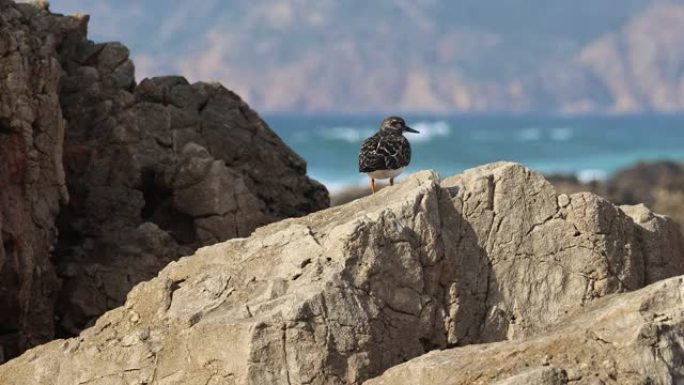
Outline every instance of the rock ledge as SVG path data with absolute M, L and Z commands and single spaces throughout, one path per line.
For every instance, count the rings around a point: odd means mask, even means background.
M 194 255 L 169 264 L 157 277 L 134 288 L 124 305 L 107 313 L 77 338 L 53 342 L 34 349 L 0 367 L 1 384 L 147 383 L 168 384 L 360 384 L 394 366 L 433 350 L 484 342 L 509 340 L 511 345 L 524 344 L 572 322 L 574 313 L 607 303 L 604 297 L 637 289 L 658 280 L 684 273 L 684 252 L 681 236 L 674 223 L 641 207 L 620 208 L 590 193 L 557 196 L 552 186 L 541 176 L 515 163 L 497 163 L 476 168 L 440 182 L 434 172 L 415 173 L 400 184 L 369 197 L 303 217 L 281 221 L 258 229 L 251 237 L 202 248 Z M 621 294 L 609 300 L 629 318 L 638 316 L 628 297 Z M 568 368 L 561 366 L 524 376 L 562 380 Z M 656 376 L 660 368 L 646 367 Z M 676 279 L 658 285 L 676 285 Z

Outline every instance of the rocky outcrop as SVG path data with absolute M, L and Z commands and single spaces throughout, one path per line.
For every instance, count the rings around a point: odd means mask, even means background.
M 10 384 L 68 384 L 93 382 L 123 384 L 133 381 L 164 384 L 208 383 L 253 384 L 359 384 L 396 365 L 430 351 L 473 343 L 528 338 L 555 327 L 581 308 L 593 305 L 607 295 L 638 289 L 651 282 L 684 272 L 684 245 L 675 224 L 641 207 L 619 208 L 593 194 L 558 195 L 543 177 L 515 163 L 497 163 L 474 169 L 441 182 L 432 172 L 417 173 L 396 186 L 384 189 L 373 196 L 296 219 L 288 219 L 259 229 L 250 237 L 203 248 L 194 255 L 171 263 L 157 277 L 134 288 L 124 305 L 107 313 L 77 338 L 47 343 L 0 367 L 0 382 Z M 562 377 L 561 371 L 538 376 Z
M 555 176 L 550 178 L 557 190 L 569 193 L 581 191 L 590 191 L 602 196 L 618 204 L 634 204 L 643 203 L 653 210 L 671 217 L 679 223 L 684 225 L 684 167 L 680 164 L 672 162 L 663 161 L 648 163 L 640 163 L 619 171 L 605 182 L 592 182 L 587 184 L 579 182 L 575 177 Z
M 181 77 L 152 78 L 136 83 L 128 49 L 119 43 L 96 44 L 86 39 L 87 16 L 63 16 L 50 13 L 45 2 L 22 4 L 0 1 L 0 156 L 4 166 L 0 171 L 0 228 L 4 245 L 0 253 L 0 346 L 10 358 L 26 348 L 54 337 L 74 335 L 107 310 L 122 304 L 128 291 L 139 281 L 152 278 L 165 264 L 202 246 L 232 238 L 248 236 L 258 226 L 288 217 L 301 216 L 328 206 L 326 188 L 306 177 L 306 163 L 287 147 L 238 96 L 217 83 L 189 83 Z
M 684 378 L 684 279 L 680 276 L 657 283 L 635 292 L 603 298 L 538 336 L 524 340 L 470 346 L 430 353 L 388 370 L 382 376 L 363 383 L 367 385 L 420 385 L 424 384 L 465 385 L 491 384 L 502 385 L 679 384 Z
M 485 254 L 489 269 L 474 282 L 477 286 L 464 288 L 470 300 L 480 297 L 474 303 L 478 310 L 471 313 L 484 317 L 467 323 L 481 329 L 469 331 L 465 326 L 456 328 L 466 343 L 524 337 L 556 323 L 570 311 L 606 294 L 636 289 L 684 270 L 684 244 L 675 224 L 667 218 L 652 213 L 642 206 L 624 211 L 598 196 L 588 193 L 557 195 L 553 187 L 543 178 L 523 168 L 507 164 L 496 164 L 468 171 L 442 182 L 441 187 L 456 192 L 452 201 L 457 210 L 472 227 L 479 246 Z M 669 259 L 662 254 L 662 250 L 671 250 L 673 258 Z M 661 245 L 658 250 L 650 249 L 649 244 Z
M 126 48 L 118 44 L 96 44 L 83 39 L 73 48 L 74 54 L 66 59 L 62 105 L 69 124 L 65 145 L 68 185 L 73 198 L 60 217 L 66 235 L 59 246 L 60 270 L 66 278 L 57 313 L 63 333 L 76 333 L 94 317 L 123 302 L 125 295 L 135 283 L 152 277 L 170 261 L 200 246 L 250 234 L 257 227 L 286 217 L 299 216 L 328 206 L 327 194 L 322 186 L 306 178 L 304 161 L 291 151 L 239 97 L 218 84 L 197 83 L 192 85 L 180 77 L 147 78 L 135 87 L 132 67 Z M 120 213 L 112 219 L 111 212 Z
M 8 1 L 0 1 L 0 93 L 0 240 L 0 358 L 0 362 L 23 351 L 28 346 L 33 346 L 53 336 L 53 310 L 59 285 L 51 255 L 56 241 L 57 230 L 54 224 L 61 203 L 68 199 L 62 160 L 62 143 L 66 126 L 60 108 L 59 91 L 61 68 L 57 59 L 52 54 L 75 21 L 66 19 L 49 26 L 44 23 L 27 24 L 23 19 L 31 10 L 30 6 L 13 7 Z

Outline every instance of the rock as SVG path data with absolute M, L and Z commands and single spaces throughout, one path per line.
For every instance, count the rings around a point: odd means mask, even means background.
M 128 48 L 119 43 L 95 43 L 86 39 L 88 16 L 66 16 L 49 13 L 47 1 L 18 4 L 2 1 L 0 7 L 0 155 L 3 166 L 0 177 L 0 232 L 4 244 L 0 251 L 0 345 L 4 357 L 14 357 L 26 348 L 58 336 L 74 336 L 104 312 L 123 303 L 126 293 L 138 282 L 152 278 L 164 265 L 205 245 L 247 235 L 259 226 L 291 216 L 301 216 L 329 206 L 326 188 L 306 176 L 306 163 L 292 151 L 240 97 L 218 84 L 201 83 L 191 84 L 179 76 L 147 79 L 137 86 Z
M 182 77 L 165 77 L 144 80 L 139 87 L 135 86 L 127 48 L 117 43 L 94 44 L 84 39 L 75 43 L 75 55 L 64 59 L 68 89 L 63 95 L 63 106 L 69 125 L 64 163 L 69 164 L 67 179 L 74 203 L 64 209 L 62 223 L 71 238 L 59 244 L 59 270 L 73 270 L 75 274 L 66 278 L 57 313 L 64 335 L 74 334 L 94 319 L 78 315 L 92 314 L 99 315 L 101 307 L 91 308 L 72 299 L 81 297 L 80 291 L 100 297 L 96 302 L 107 301 L 107 309 L 122 304 L 125 294 L 136 282 L 153 277 L 168 262 L 201 246 L 240 236 L 246 236 L 257 227 L 289 216 L 299 216 L 328 206 L 327 194 L 321 185 L 307 178 L 304 161 L 291 151 L 239 97 L 218 84 L 190 84 Z M 132 244 L 123 239 L 151 240 L 136 235 L 140 225 L 151 221 L 173 239 L 163 250 L 140 251 L 146 244 Z M 116 296 L 106 290 L 107 286 L 116 287 Z M 91 280 L 108 283 L 92 287 Z M 135 272 L 130 272 L 129 265 L 137 266 Z
M 681 267 L 681 252 L 684 248 L 681 237 L 676 234 L 680 232 L 680 227 L 667 217 L 653 213 L 642 204 L 633 206 L 624 205 L 619 207 L 637 223 L 637 233 L 638 243 L 641 247 L 641 251 L 644 258 L 644 274 L 646 282 L 651 283 L 671 276 L 671 271 L 679 271 Z
M 557 368 L 543 367 L 542 368 L 530 370 L 519 374 L 497 383 L 494 385 L 564 385 L 568 383 L 567 375 L 565 371 Z
M 470 346 L 430 353 L 390 369 L 381 376 L 363 383 L 367 385 L 401 385 L 442 384 L 446 385 L 509 384 L 654 384 L 678 384 L 684 379 L 684 312 L 684 277 L 680 276 L 656 283 L 638 291 L 602 298 L 539 335 L 529 339 Z M 549 363 L 543 364 L 546 356 Z
M 613 176 L 606 184 L 606 192 L 607 196 L 616 201 L 624 204 L 636 204 L 643 203 L 650 207 L 657 203 L 653 192 L 656 188 L 675 189 L 684 189 L 684 169 L 681 165 L 671 162 L 664 162 L 644 163 L 639 163 L 633 166 L 620 171 Z
M 680 224 L 684 224 L 684 167 L 676 163 L 663 161 L 650 163 L 640 163 L 622 170 L 604 182 L 593 182 L 586 184 L 580 183 L 575 177 L 559 176 L 554 176 L 549 179 L 559 191 L 570 193 L 581 191 L 590 191 L 600 195 L 617 204 L 644 204 L 655 211 L 670 216 Z
M 88 52 L 85 67 L 95 67 L 100 75 L 94 84 L 76 82 L 62 102 L 70 125 L 65 147 L 88 151 L 85 162 L 79 150 L 66 152 L 65 162 L 73 166 L 66 177 L 75 202 L 63 210 L 64 226 L 75 241 L 61 242 L 59 252 L 60 269 L 77 272 L 66 279 L 57 314 L 66 334 L 75 334 L 94 318 L 76 315 L 99 313 L 74 300 L 81 290 L 111 302 L 108 308 L 122 304 L 127 291 L 140 280 L 152 278 L 168 262 L 201 246 L 249 234 L 257 227 L 289 216 L 299 216 L 328 206 L 328 199 L 324 187 L 305 177 L 305 163 L 286 146 L 239 97 L 217 84 L 190 84 L 181 77 L 148 78 L 132 91 L 102 74 L 118 71 L 115 63 L 127 63 L 128 50 L 117 44 L 94 45 L 83 40 L 75 52 Z M 142 244 L 132 244 L 123 239 L 139 239 L 136 228 L 147 222 L 153 222 L 173 238 L 165 249 L 141 253 Z M 94 293 L 90 278 L 118 287 L 116 297 L 99 287 Z M 71 59 L 64 66 L 79 79 L 84 67 Z M 128 265 L 137 265 L 137 272 L 131 275 Z M 101 272 L 110 270 L 111 274 L 101 278 Z M 99 90 L 93 95 L 88 95 L 91 89 Z M 122 259 L 129 261 L 119 267 Z
M 596 298 L 612 293 L 636 289 L 663 277 L 662 261 L 672 257 L 673 271 L 682 271 L 682 237 L 677 234 L 677 225 L 665 218 L 653 216 L 653 222 L 635 222 L 629 215 L 600 197 L 589 193 L 580 193 L 558 197 L 553 187 L 542 177 L 522 167 L 506 163 L 497 163 L 465 172 L 461 175 L 444 180 L 440 185 L 452 194 L 451 202 L 461 216 L 470 224 L 474 234 L 465 235 L 458 254 L 463 255 L 480 253 L 480 266 L 472 262 L 465 264 L 472 270 L 461 274 L 477 274 L 477 279 L 468 277 L 462 281 L 460 291 L 471 294 L 457 299 L 464 318 L 452 316 L 455 321 L 451 343 L 462 344 L 525 337 L 556 323 L 574 308 L 585 305 Z M 656 250 L 645 246 L 651 242 L 663 248 Z M 673 253 L 665 251 L 671 244 Z M 655 232 L 660 223 L 663 227 Z
M 659 256 L 644 257 L 642 242 L 682 245 L 679 231 L 663 232 L 672 222 L 652 214 L 638 213 L 651 219 L 640 224 L 611 203 L 591 194 L 573 194 L 563 209 L 552 186 L 542 176 L 514 163 L 497 163 L 474 169 L 440 183 L 435 173 L 423 172 L 407 177 L 404 182 L 372 196 L 300 218 L 284 220 L 258 229 L 253 235 L 202 248 L 194 255 L 169 264 L 157 277 L 140 284 L 130 292 L 124 305 L 106 313 L 78 337 L 45 344 L 0 367 L 0 382 L 12 385 L 50 383 L 59 385 L 95 381 L 121 383 L 130 380 L 170 384 L 214 382 L 240 384 L 360 384 L 394 366 L 433 350 L 486 341 L 519 340 L 549 332 L 581 308 L 593 306 L 607 295 L 640 288 L 649 282 L 650 264 L 664 265 Z M 561 384 L 568 369 L 555 363 L 560 346 L 534 358 L 541 371 L 533 367 L 515 381 L 542 381 Z M 672 253 L 678 259 L 668 275 L 684 274 L 684 249 Z M 638 308 L 627 307 L 624 314 L 638 316 Z M 642 234 L 640 229 L 656 229 L 654 235 Z M 420 374 L 402 374 L 402 382 Z M 192 145 L 199 157 L 206 152 Z
M 0 94 L 0 186 L 0 362 L 6 357 L 11 357 L 52 337 L 54 332 L 53 310 L 59 283 L 51 256 L 57 237 L 55 222 L 60 203 L 69 200 L 61 158 L 65 124 L 59 102 L 59 87 L 61 68 L 56 58 L 50 54 L 49 44 L 58 44 L 60 34 L 68 34 L 71 25 L 56 20 L 49 31 L 38 25 L 31 27 L 22 20 L 22 12 L 16 8 L 13 2 L 0 2 Z M 44 16 L 45 10 L 35 3 L 30 10 L 28 5 L 22 9 Z

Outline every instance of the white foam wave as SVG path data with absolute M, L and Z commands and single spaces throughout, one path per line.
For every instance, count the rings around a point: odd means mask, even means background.
M 576 172 L 576 176 L 578 180 L 582 183 L 588 183 L 598 181 L 604 181 L 608 178 L 608 174 L 606 171 L 598 169 L 583 169 L 585 170 L 580 170 Z
M 334 127 L 322 130 L 321 136 L 326 139 L 343 141 L 351 143 L 358 143 L 370 136 L 376 131 L 371 128 L 367 127 L 352 127 L 343 126 L 341 127 Z
M 342 126 L 323 129 L 320 135 L 325 139 L 342 141 L 350 143 L 359 143 L 376 132 L 376 129 L 369 127 Z M 407 136 L 411 142 L 428 142 L 437 137 L 445 137 L 450 134 L 451 128 L 447 122 L 443 121 L 421 121 L 409 125 L 421 133 L 416 134 L 408 134 Z
M 550 134 L 550 138 L 554 141 L 567 141 L 572 138 L 574 133 L 572 129 L 568 127 L 561 127 L 559 128 L 555 128 L 551 130 Z
M 516 133 L 516 140 L 526 142 L 533 141 L 539 141 L 542 137 L 542 133 L 541 129 L 534 127 L 530 127 L 532 128 L 527 128 L 523 129 Z
M 409 125 L 420 132 L 419 134 L 411 134 L 408 139 L 412 142 L 428 142 L 435 138 L 440 137 L 444 137 L 448 136 L 451 132 L 451 128 L 446 121 L 420 121 L 413 124 Z

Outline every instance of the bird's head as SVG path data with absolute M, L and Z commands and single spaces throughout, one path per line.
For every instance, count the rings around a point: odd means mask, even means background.
M 387 134 L 403 134 L 404 132 L 419 133 L 419 131 L 407 126 L 403 118 L 396 116 L 390 116 L 383 120 L 380 126 L 380 132 Z

